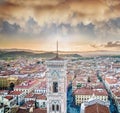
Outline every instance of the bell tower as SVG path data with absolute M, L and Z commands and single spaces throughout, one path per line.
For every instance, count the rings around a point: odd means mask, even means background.
M 56 57 L 47 61 L 46 60 L 47 67 L 48 69 L 46 74 L 47 80 L 47 113 L 67 113 L 66 109 L 67 103 L 66 105 L 67 98 L 66 91 L 67 93 L 67 88 L 66 83 L 67 85 L 66 69 L 66 61 L 63 59 L 59 57 L 58 52 L 58 41 L 57 43 L 57 48 Z

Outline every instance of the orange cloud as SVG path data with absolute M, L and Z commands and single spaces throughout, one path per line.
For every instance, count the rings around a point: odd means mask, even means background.
M 82 22 L 85 24 L 93 23 L 95 24 L 98 22 L 104 21 L 108 21 L 109 19 L 113 19 L 119 17 L 120 17 L 119 13 L 120 7 L 120 2 L 119 0 L 115 0 L 112 2 L 107 2 L 112 0 L 43 0 L 19 0 L 5 0 L 7 1 L 0 5 L 0 18 L 10 20 L 19 21 L 19 23 L 23 19 L 24 21 L 28 19 L 30 15 L 31 16 L 34 17 L 39 23 L 41 25 L 55 23 L 59 24 L 64 23 L 69 23 L 72 25 L 76 25 L 81 22 Z
M 9 26 L 9 27 L 12 26 L 15 28 L 14 26 L 19 26 L 20 30 L 19 29 L 18 34 L 19 32 L 23 35 L 26 31 L 29 34 L 30 34 L 34 33 L 33 37 L 40 37 L 47 35 L 50 37 L 54 38 L 53 39 L 52 41 L 56 39 L 56 35 L 53 34 L 57 33 L 57 29 L 61 30 L 59 34 L 61 35 L 59 37 L 63 36 L 60 34 L 66 34 L 64 35 L 69 37 L 71 38 L 66 40 L 70 40 L 72 42 L 74 40 L 79 42 L 83 41 L 87 44 L 83 44 L 84 47 L 89 47 L 90 43 L 93 42 L 93 44 L 97 42 L 99 44 L 105 41 L 106 42 L 113 41 L 114 39 L 113 40 L 114 37 L 118 37 L 120 33 L 119 26 L 114 26 L 114 22 L 113 24 L 109 23 L 110 21 L 120 17 L 119 10 L 120 12 L 120 0 L 5 0 L 2 2 L 0 2 L 0 32 L 1 30 L 2 22 L 7 21 Z M 77 43 L 79 44 L 72 45 L 73 46 L 78 49 L 78 48 L 82 49 L 82 47 L 78 46 L 82 43 Z M 27 26 L 27 22 L 29 21 L 30 17 L 34 20 L 31 22 L 30 26 Z M 89 48 L 94 49 L 95 49 L 95 45 L 91 45 L 94 46 Z M 99 37 L 99 35 L 102 41 L 100 43 Z M 67 39 L 62 37 L 63 39 L 60 40 L 65 40 Z M 93 27 L 91 27 L 90 23 L 92 23 Z M 96 32 L 96 36 L 90 36 L 95 34 Z M 49 40 L 44 38 L 46 42 Z M 71 47 L 71 43 L 70 42 L 70 46 L 67 47 Z M 53 26 L 55 28 L 52 30 Z M 95 32 L 91 34 L 90 32 Z M 75 38 L 75 34 L 76 36 L 78 38 Z M 42 35 L 42 33 L 45 34 L 45 35 Z M 69 25 L 67 26 L 64 25 Z M 38 34 L 37 36 L 35 35 Z M 30 39 L 33 40 L 35 39 Z

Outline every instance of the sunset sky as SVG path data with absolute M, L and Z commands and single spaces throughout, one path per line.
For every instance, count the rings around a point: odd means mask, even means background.
M 56 45 L 55 44 L 58 39 L 59 43 L 59 50 L 70 51 L 90 51 L 103 50 L 116 51 L 120 51 L 120 0 L 0 0 L 0 49 L 6 49 L 15 48 L 22 49 L 43 50 L 52 51 L 56 49 Z

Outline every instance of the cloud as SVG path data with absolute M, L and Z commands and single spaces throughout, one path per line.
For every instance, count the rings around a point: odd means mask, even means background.
M 90 44 L 90 46 L 94 48 L 98 48 L 99 47 L 95 44 Z
M 8 20 L 11 22 L 14 20 L 15 22 L 19 22 L 23 20 L 26 21 L 27 21 L 30 16 L 35 18 L 39 25 L 44 26 L 44 24 L 50 24 L 54 23 L 59 24 L 71 24 L 72 26 L 76 26 L 77 24 L 84 23 L 85 25 L 90 24 L 90 23 L 95 24 L 98 22 L 108 21 L 110 19 L 114 19 L 118 17 L 120 17 L 119 13 L 120 7 L 120 2 L 119 0 L 115 0 L 111 3 L 108 2 L 108 0 L 43 0 L 33 0 L 35 1 L 29 0 L 6 0 L 4 4 L 0 5 L 0 18 Z M 8 11 L 9 9 L 9 13 Z
M 72 0 L 67 0 L 63 2 L 56 5 L 49 5 L 43 6 L 39 5 L 35 7 L 33 7 L 34 9 L 35 14 L 36 18 L 39 18 L 41 23 L 57 23 L 59 24 L 64 23 L 64 24 L 68 23 L 72 25 L 72 26 L 76 26 L 78 24 L 82 22 L 83 23 L 86 25 L 91 23 L 96 24 L 96 22 L 100 22 L 105 21 L 105 22 L 112 18 L 113 19 L 120 16 L 119 14 L 119 10 L 116 8 L 120 6 L 119 4 L 115 5 L 112 6 L 112 8 L 111 10 L 111 6 L 107 5 L 107 2 L 106 4 L 105 0 Z M 113 9 L 115 14 L 113 14 L 112 15 Z M 44 18 L 41 18 L 42 17 Z
M 111 48 L 111 47 L 116 48 L 120 48 L 120 41 L 117 41 L 113 42 L 109 42 L 105 45 L 104 46 L 104 47 Z
M 35 35 L 40 33 L 41 29 L 42 28 L 38 25 L 37 21 L 34 20 L 34 18 L 30 17 L 29 18 L 21 30 L 21 32 L 25 33 L 23 34 L 31 35 Z
M 48 0 L 43 0 L 45 1 L 41 0 L 33 0 L 35 1 L 31 0 L 24 0 L 26 1 L 22 0 L 7 0 L 7 2 L 15 4 L 21 5 L 21 4 L 25 6 L 36 6 L 40 5 L 38 6 L 42 5 L 40 6 L 51 5 L 56 5 L 65 1 L 66 0 L 50 0 L 52 1 Z
M 8 23 L 7 21 L 3 21 L 2 23 L 1 21 L 0 28 L 0 33 L 7 34 L 15 34 L 19 32 L 20 28 L 21 27 L 17 24 L 16 23 L 12 24 Z
M 109 21 L 105 22 L 97 22 L 97 24 L 94 29 L 95 35 L 96 33 L 97 39 L 102 39 L 101 40 L 102 43 L 103 42 L 108 42 L 108 40 L 114 41 L 119 40 L 120 36 L 119 38 L 120 34 L 120 18 L 115 18 L 117 19 L 110 19 Z M 99 40 L 97 40 L 99 41 L 101 41 Z
M 13 30 L 21 35 L 25 35 L 29 37 L 29 35 L 30 35 L 34 37 L 52 37 L 52 38 L 58 35 L 62 37 L 69 37 L 74 38 L 71 40 L 76 40 L 78 41 L 82 39 L 83 40 L 89 41 L 94 43 L 98 42 L 102 45 L 103 41 L 105 43 L 109 41 L 117 40 L 119 39 L 120 31 L 120 16 L 119 12 L 120 8 L 120 1 L 118 0 L 113 0 L 115 1 L 109 0 L 5 0 L 1 2 L 0 7 L 0 19 L 1 21 L 0 32 L 8 34 L 9 32 L 14 34 Z M 9 27 L 7 28 L 5 27 L 4 22 L 8 22 L 7 23 Z M 20 26 L 16 29 L 13 29 L 17 27 L 15 26 Z M 95 44 L 91 46 L 95 47 Z M 75 34 L 76 36 L 78 38 L 75 38 Z
M 0 0 L 0 4 L 4 4 L 5 0 Z
M 90 44 L 91 47 L 97 49 L 110 49 L 115 50 L 120 48 L 120 40 L 116 41 L 110 41 L 106 43 L 100 44 Z
M 20 36 L 24 36 L 41 37 L 59 37 L 57 36 L 62 37 L 69 37 L 69 39 L 73 37 L 73 35 L 75 35 L 79 38 L 80 35 L 85 37 L 87 35 L 89 38 L 94 36 L 94 25 L 92 24 L 87 25 L 81 24 L 83 23 L 76 25 L 78 26 L 74 26 L 74 27 L 69 24 L 61 24 L 57 25 L 56 23 L 48 24 L 43 24 L 45 25 L 41 27 L 37 21 L 33 17 L 29 17 L 29 18 L 22 27 L 21 24 L 15 23 L 17 22 L 11 23 L 8 21 L 2 21 L 1 19 L 0 32 L 0 33 L 8 35 L 6 34 L 19 34 Z

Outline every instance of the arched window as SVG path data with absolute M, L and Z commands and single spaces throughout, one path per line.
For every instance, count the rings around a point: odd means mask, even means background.
M 58 82 L 53 82 L 53 93 L 57 93 L 58 91 Z
M 56 106 L 52 105 L 52 111 L 55 111 L 55 107 Z
M 57 71 L 53 71 L 52 74 L 52 75 L 54 78 L 58 78 L 59 77 L 59 73 Z
M 59 105 L 56 106 L 56 111 L 59 111 Z

